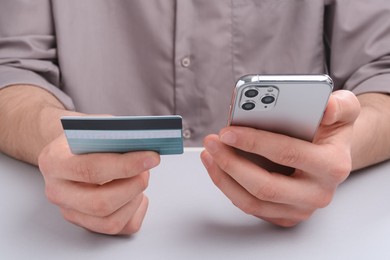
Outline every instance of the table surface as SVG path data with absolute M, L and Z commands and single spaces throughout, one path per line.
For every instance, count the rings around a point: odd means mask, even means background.
M 390 259 L 390 161 L 352 174 L 348 180 L 340 186 L 331 205 L 318 211 L 307 221 L 293 228 L 283 229 L 274 226 L 241 212 L 212 184 L 199 158 L 199 150 L 189 148 L 183 155 L 163 156 L 161 164 L 158 168 L 152 170 L 149 187 L 146 192 L 150 200 L 149 209 L 140 232 L 130 237 L 119 237 L 102 235 L 89 232 L 65 221 L 56 206 L 49 203 L 44 194 L 44 182 L 37 168 L 12 159 L 0 153 L 0 203 L 1 207 L 0 222 L 0 259 Z

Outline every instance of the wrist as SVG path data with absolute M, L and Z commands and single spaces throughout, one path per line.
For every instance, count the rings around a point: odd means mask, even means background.
M 60 122 L 61 115 L 73 115 L 78 113 L 70 111 L 66 111 L 61 102 L 57 100 L 54 96 L 45 90 L 36 86 L 24 85 L 14 85 L 0 90 L 0 122 L 2 122 L 0 126 L 0 151 L 5 153 L 17 159 L 36 165 L 39 154 L 45 146 L 61 134 L 62 128 Z
M 39 154 L 43 148 L 63 133 L 63 130 L 60 119 L 63 116 L 75 116 L 84 115 L 81 113 L 66 110 L 62 108 L 50 106 L 45 106 L 40 110 L 38 117 L 38 131 L 41 144 L 41 148 L 39 150 Z

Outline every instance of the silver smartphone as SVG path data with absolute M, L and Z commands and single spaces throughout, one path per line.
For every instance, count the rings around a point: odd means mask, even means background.
M 286 135 L 308 141 L 312 141 L 324 113 L 330 95 L 333 89 L 333 80 L 327 75 L 247 75 L 240 78 L 237 82 L 233 92 L 229 114 L 228 125 L 246 126 L 269 131 Z
M 270 131 L 287 135 L 308 141 L 312 141 L 321 120 L 330 95 L 333 89 L 333 83 L 330 77 L 326 75 L 247 75 L 242 77 L 238 80 L 234 89 L 230 108 L 229 125 L 235 125 L 248 126 L 259 129 Z

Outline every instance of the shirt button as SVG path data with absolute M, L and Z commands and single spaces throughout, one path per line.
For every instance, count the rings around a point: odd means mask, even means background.
M 186 68 L 187 68 L 191 65 L 191 61 L 190 57 L 186 56 L 188 57 L 184 57 L 181 61 L 181 65 Z
M 190 139 L 191 137 L 191 130 L 189 129 L 184 129 L 182 134 L 184 139 Z

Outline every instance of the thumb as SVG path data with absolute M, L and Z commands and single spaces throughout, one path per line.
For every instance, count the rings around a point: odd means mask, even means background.
M 321 122 L 322 125 L 332 125 L 337 123 L 340 124 L 346 124 L 353 123 L 357 118 L 360 112 L 360 104 L 357 98 L 351 91 L 345 90 L 339 90 L 334 92 L 333 92 L 329 99 L 328 104 Z

